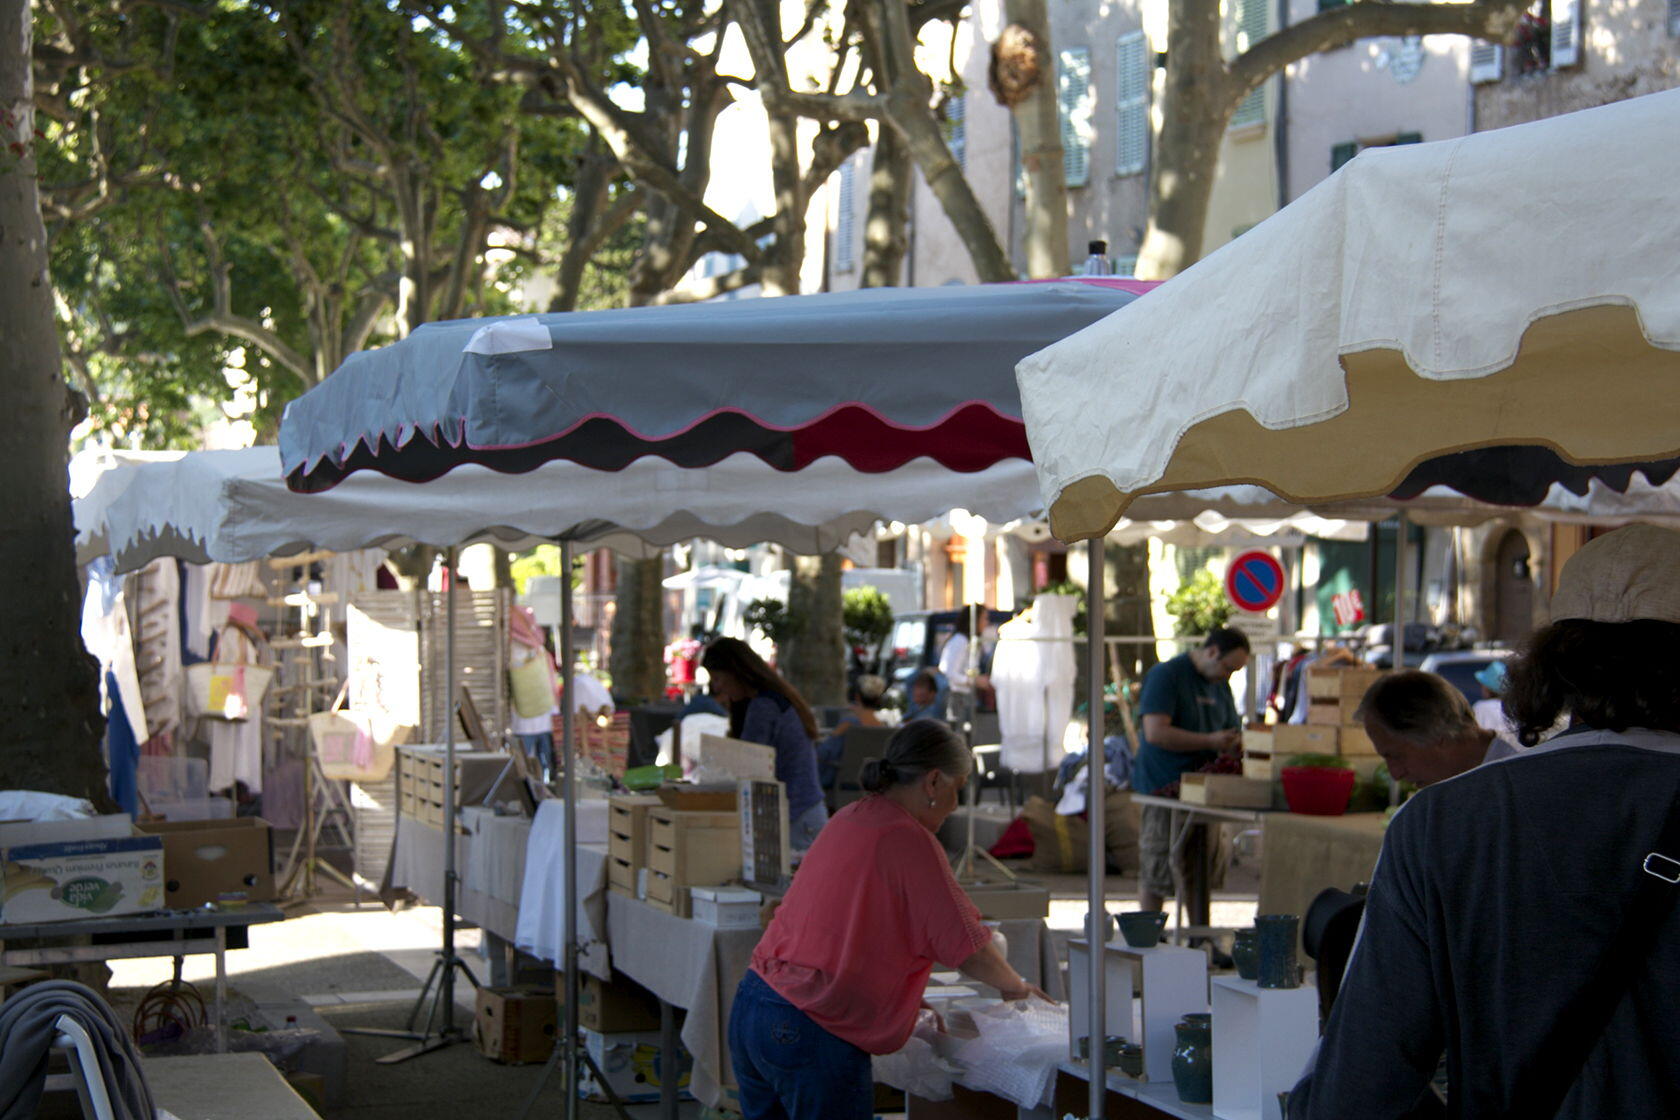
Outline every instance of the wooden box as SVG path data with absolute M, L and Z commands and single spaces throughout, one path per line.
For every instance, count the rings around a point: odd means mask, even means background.
M 1226 774 L 1187 773 L 1181 776 L 1180 800 L 1186 803 L 1224 807 L 1270 809 L 1272 802 L 1271 781 Z
M 1356 724 L 1355 714 L 1366 692 L 1386 671 L 1373 668 L 1308 670 L 1308 723 L 1326 726 L 1349 726 Z
M 663 808 L 663 801 L 650 794 L 611 795 L 608 799 L 608 842 L 609 856 L 608 871 L 609 889 L 635 897 L 637 872 L 647 866 L 649 812 Z
M 1243 777 L 1257 780 L 1270 781 L 1281 776 L 1281 763 L 1275 754 L 1245 750 L 1242 762 L 1243 770 Z
M 1341 728 L 1309 724 L 1281 724 L 1276 726 L 1273 736 L 1274 756 L 1286 762 L 1290 756 L 1303 753 L 1337 754 Z
M 1340 728 L 1338 739 L 1339 753 L 1345 757 L 1357 757 L 1374 756 L 1378 753 L 1369 736 L 1362 725 L 1351 725 Z
M 1244 728 L 1242 735 L 1242 744 L 1245 755 L 1252 754 L 1269 755 L 1275 753 L 1275 726 L 1269 725 L 1263 728 Z
M 692 812 L 663 808 L 650 810 L 647 858 L 647 901 L 656 907 L 686 918 L 690 915 L 689 887 L 720 885 L 738 877 L 741 869 L 741 849 L 738 814 L 733 812 Z

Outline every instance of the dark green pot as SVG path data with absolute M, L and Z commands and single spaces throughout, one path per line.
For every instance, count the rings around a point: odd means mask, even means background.
M 1211 1023 L 1204 1021 L 1193 1021 L 1189 1017 L 1175 1025 L 1177 1040 L 1172 1060 L 1173 1077 L 1179 1098 L 1185 1104 L 1206 1104 L 1212 1101 L 1212 1067 Z

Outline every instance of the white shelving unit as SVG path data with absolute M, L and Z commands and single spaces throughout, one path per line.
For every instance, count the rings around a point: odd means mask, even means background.
M 1310 1058 L 1318 1037 L 1318 990 L 1308 985 L 1290 989 L 1263 989 L 1254 981 L 1223 975 L 1212 978 L 1213 1115 L 1221 1120 L 1282 1120 L 1277 1093 L 1293 1088 Z
M 1105 1035 L 1121 1035 L 1143 1046 L 1144 1079 L 1172 1085 L 1171 1057 L 1176 1041 L 1174 1026 L 1185 1013 L 1209 1011 L 1207 957 L 1203 951 L 1164 944 L 1138 950 L 1117 939 L 1105 945 Z M 1078 1059 L 1077 1040 L 1085 1033 L 1089 1019 L 1089 945 L 1083 938 L 1069 941 L 1069 988 L 1070 1058 Z

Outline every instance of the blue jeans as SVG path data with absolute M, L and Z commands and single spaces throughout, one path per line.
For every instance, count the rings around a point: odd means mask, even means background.
M 873 1084 L 871 1058 L 865 1051 L 829 1033 L 776 993 L 756 972 L 748 971 L 738 988 L 730 1015 L 728 1041 L 744 1120 L 870 1120 L 873 1116 Z
M 542 769 L 542 778 L 547 781 L 555 772 L 555 759 L 553 737 L 549 731 L 529 734 L 520 733 L 517 737 L 527 752 L 537 759 Z

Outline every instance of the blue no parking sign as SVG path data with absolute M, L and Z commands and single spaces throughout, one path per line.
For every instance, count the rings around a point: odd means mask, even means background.
M 1229 566 L 1225 579 L 1225 588 L 1232 603 L 1244 611 L 1259 613 L 1270 610 L 1280 599 L 1284 591 L 1285 579 L 1282 565 L 1267 552 L 1255 550 L 1242 553 Z

